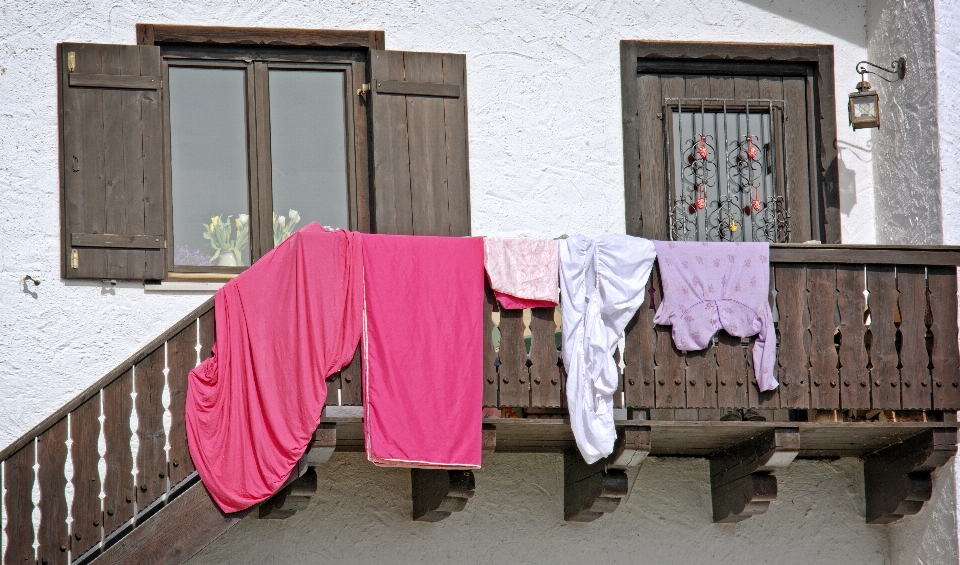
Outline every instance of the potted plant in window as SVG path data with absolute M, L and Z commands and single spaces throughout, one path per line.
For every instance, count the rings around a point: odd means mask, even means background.
M 277 216 L 276 212 L 273 215 L 274 246 L 277 246 L 291 235 L 295 231 L 295 227 L 301 219 L 298 210 L 290 209 L 287 216 Z
M 224 222 L 221 215 L 212 217 L 210 224 L 204 224 L 203 237 L 209 241 L 215 252 L 210 260 L 211 264 L 218 259 L 217 266 L 243 266 L 243 256 L 242 251 L 249 243 L 249 214 L 239 214 L 237 218 L 231 223 L 232 215 L 228 216 Z M 236 227 L 236 236 L 232 235 L 234 226 Z

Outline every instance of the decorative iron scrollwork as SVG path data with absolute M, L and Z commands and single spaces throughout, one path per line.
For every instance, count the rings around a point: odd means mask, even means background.
M 725 100 L 721 112 L 706 112 L 704 101 L 700 101 L 698 111 L 684 113 L 683 105 L 678 103 L 675 134 L 679 134 L 679 163 L 675 163 L 679 173 L 670 210 L 670 235 L 673 240 L 786 242 L 789 238 L 789 215 L 784 199 L 775 188 L 774 156 L 770 148 L 775 145 L 771 138 L 772 102 L 767 100 L 768 109 L 766 113 L 753 112 L 752 119 L 748 103 L 746 112 L 728 112 Z M 726 176 L 719 183 L 718 172 L 722 167 Z M 751 122 L 761 135 L 750 134 Z M 717 144 L 723 147 L 722 155 L 718 155 Z

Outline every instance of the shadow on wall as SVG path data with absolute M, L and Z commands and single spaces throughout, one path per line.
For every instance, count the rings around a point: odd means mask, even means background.
M 870 143 L 865 147 L 860 147 L 838 140 L 838 159 L 840 190 L 840 202 L 842 215 L 847 216 L 851 213 L 858 200 L 856 172 L 845 164 L 847 159 L 855 159 L 865 162 L 871 161 Z
M 855 0 L 805 0 L 801 3 L 794 0 L 741 0 L 745 3 L 808 27 L 816 29 L 860 47 L 866 47 L 866 34 L 862 26 L 863 2 Z M 735 41 L 749 41 L 749 38 L 739 38 Z M 843 17 L 846 13 L 851 17 Z

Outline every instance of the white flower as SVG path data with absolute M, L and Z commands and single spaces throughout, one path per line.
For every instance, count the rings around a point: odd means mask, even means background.
M 285 227 L 286 222 L 286 218 L 283 216 L 279 216 L 278 221 L 278 222 L 281 227 L 281 228 Z
M 245 224 L 248 222 L 249 216 L 248 214 L 239 214 L 238 218 L 241 223 Z
M 299 212 L 293 209 L 288 210 L 288 215 L 291 220 L 295 220 L 295 219 L 299 218 Z

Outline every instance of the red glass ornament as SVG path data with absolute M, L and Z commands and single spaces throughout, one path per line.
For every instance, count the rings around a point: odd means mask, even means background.
M 754 160 L 758 153 L 758 149 L 753 143 L 752 137 L 747 137 L 748 145 L 746 152 L 747 156 L 750 160 Z
M 705 198 L 702 185 L 698 185 L 698 197 L 695 202 L 696 207 L 701 210 L 705 208 L 706 199 Z
M 744 206 L 743 209 L 743 211 L 746 216 L 750 216 L 751 212 L 751 207 L 749 206 Z
M 705 136 L 701 135 L 698 144 L 697 151 L 701 159 L 706 159 L 708 155 L 707 144 L 706 146 Z
M 696 208 L 692 204 L 688 206 L 688 213 L 691 214 L 691 215 L 696 213 Z
M 754 210 L 758 212 L 761 210 L 762 204 L 758 197 L 758 187 L 754 186 L 754 197 L 752 201 L 752 206 Z
M 688 163 L 692 165 L 695 161 L 695 158 L 693 154 L 691 153 L 692 154 L 688 154 L 687 161 L 688 159 Z

